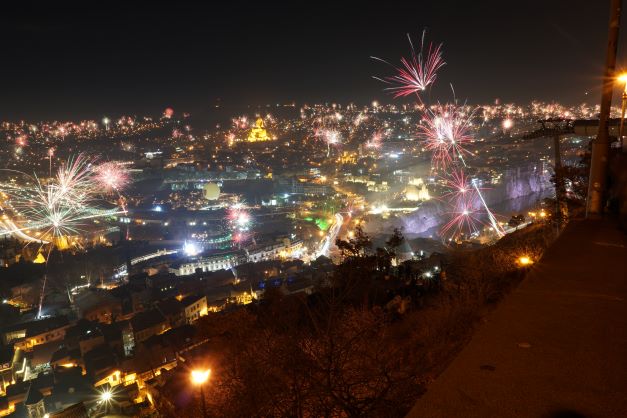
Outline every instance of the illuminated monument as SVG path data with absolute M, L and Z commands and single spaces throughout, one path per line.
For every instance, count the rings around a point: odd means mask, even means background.
M 258 117 L 254 125 L 251 129 L 248 135 L 247 140 L 249 142 L 259 142 L 270 141 L 274 139 L 269 136 L 267 132 L 262 118 Z
M 430 199 L 429 191 L 421 178 L 411 180 L 405 189 L 405 200 L 412 201 L 425 201 Z

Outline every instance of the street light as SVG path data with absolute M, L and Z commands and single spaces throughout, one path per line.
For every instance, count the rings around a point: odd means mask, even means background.
M 518 264 L 522 266 L 527 266 L 533 263 L 533 262 L 530 257 L 526 256 L 522 256 L 518 258 Z
M 622 96 L 622 105 L 621 118 L 619 132 L 619 138 L 621 150 L 623 145 L 623 132 L 625 116 L 625 113 L 627 105 L 627 73 L 623 73 L 616 79 L 620 82 L 624 84 Z
M 110 403 L 111 403 L 113 396 L 111 389 L 104 389 L 100 394 L 99 399 L 100 397 L 100 403 L 104 404 L 104 408 L 105 414 L 108 414 L 108 408 Z
M 111 392 L 109 391 L 104 391 L 101 395 L 101 400 L 104 402 L 108 402 L 111 400 L 112 396 Z
M 205 370 L 192 370 L 191 375 L 192 382 L 200 388 L 203 416 L 205 418 L 207 418 L 206 406 L 203 388 L 204 383 L 208 381 L 211 372 L 210 368 Z

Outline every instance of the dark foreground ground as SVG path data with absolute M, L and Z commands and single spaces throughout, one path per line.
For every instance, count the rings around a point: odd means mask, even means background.
M 602 220 L 573 221 L 539 262 L 533 266 L 528 276 L 513 293 L 508 296 L 480 327 L 469 344 L 437 379 L 410 412 L 409 417 L 542 417 L 561 418 L 592 417 L 627 417 L 627 238 L 612 221 Z

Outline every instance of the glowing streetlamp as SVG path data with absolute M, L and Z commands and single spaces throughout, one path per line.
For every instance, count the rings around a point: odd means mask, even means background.
M 99 397 L 100 399 L 100 403 L 104 404 L 105 412 L 106 415 L 108 412 L 108 407 L 111 402 L 113 398 L 113 395 L 111 390 L 109 389 L 105 389 L 100 393 Z
M 533 263 L 533 262 L 530 257 L 526 256 L 520 256 L 517 261 L 520 266 L 524 267 L 529 265 Z
M 623 141 L 623 132 L 625 116 L 625 113 L 627 105 L 627 73 L 623 73 L 616 79 L 624 85 L 622 96 L 622 105 L 621 118 L 619 132 L 619 140 L 622 149 Z
M 208 370 L 193 370 L 191 373 L 192 380 L 194 384 L 201 385 L 205 383 L 209 378 L 211 370 L 207 369 Z
M 191 373 L 191 379 L 193 383 L 199 387 L 201 395 L 202 408 L 203 412 L 203 418 L 207 418 L 206 406 L 203 388 L 203 386 L 209 379 L 211 371 L 209 368 L 205 370 L 193 370 Z

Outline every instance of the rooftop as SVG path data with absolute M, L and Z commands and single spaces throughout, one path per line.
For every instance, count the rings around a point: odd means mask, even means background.
M 152 327 L 161 323 L 165 322 L 164 316 L 156 309 L 152 309 L 152 310 L 141 312 L 135 315 L 130 321 L 133 331 L 136 332 Z

